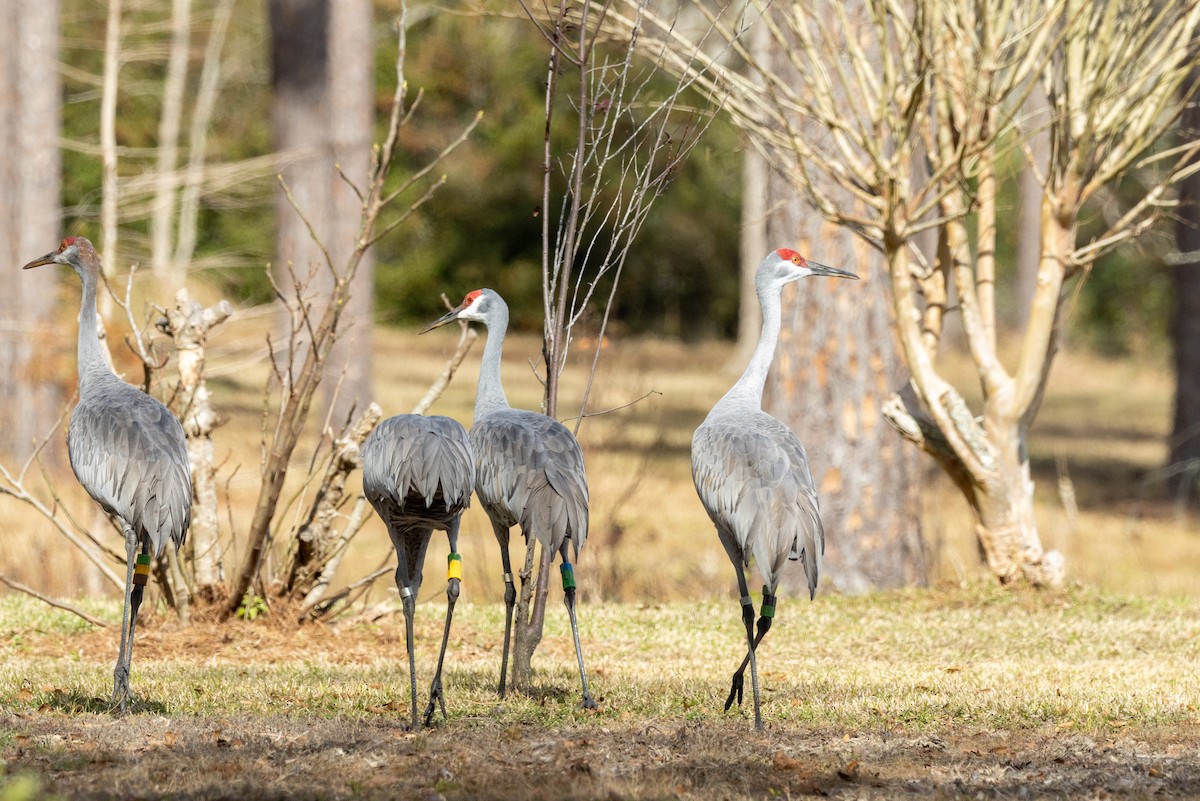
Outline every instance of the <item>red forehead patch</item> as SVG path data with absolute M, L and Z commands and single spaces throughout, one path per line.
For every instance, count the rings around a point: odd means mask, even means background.
M 477 289 L 468 293 L 464 298 L 463 305 L 468 305 L 483 294 L 481 289 Z
M 783 259 L 791 262 L 794 264 L 801 264 L 805 262 L 802 256 L 794 250 L 783 248 L 776 251 L 778 256 Z
M 59 250 L 61 252 L 72 246 L 76 243 L 77 238 L 72 236 L 64 239 L 61 244 Z

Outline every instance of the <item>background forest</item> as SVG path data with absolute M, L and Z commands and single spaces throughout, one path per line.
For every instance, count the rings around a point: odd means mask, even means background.
M 545 57 L 540 35 L 520 13 L 496 14 L 470 8 L 420 6 L 412 17 L 407 71 L 425 95 L 421 113 L 401 143 L 400 163 L 412 168 L 444 144 L 445 135 L 485 108 L 479 129 L 446 166 L 448 180 L 436 203 L 377 249 L 376 319 L 383 324 L 417 324 L 429 318 L 432 299 L 451 288 L 491 284 L 511 302 L 515 326 L 530 331 L 541 327 L 538 277 L 540 176 L 535 156 L 541 145 Z M 736 335 L 739 289 L 737 273 L 743 139 L 728 120 L 719 115 L 650 217 L 631 256 L 615 311 L 624 331 L 688 340 Z M 1164 263 L 1175 246 L 1166 225 L 1096 265 L 1070 317 L 1071 341 L 1107 356 L 1135 354 L 1165 358 L 1170 311 L 1169 280 Z M 72 66 L 64 75 L 64 231 L 96 237 L 102 169 L 96 149 L 105 6 L 75 0 L 63 0 L 63 60 Z M 265 302 L 272 295 L 262 267 L 274 257 L 274 174 L 264 170 L 258 176 L 240 177 L 203 198 L 193 271 L 240 303 Z M 269 40 L 263 3 L 237 2 L 225 49 L 221 100 L 213 120 L 209 149 L 227 161 L 267 156 L 273 151 L 269 112 L 271 86 Z M 154 159 L 163 77 L 161 4 L 126 3 L 132 14 L 129 57 L 117 111 L 117 136 L 124 150 L 121 169 L 131 175 L 150 169 Z M 397 8 L 377 2 L 374 38 L 376 122 L 384 125 L 396 44 L 387 23 Z M 123 258 L 131 262 L 148 260 L 148 219 L 122 220 Z M 1013 225 L 1001 231 L 999 264 L 1011 270 L 1019 230 Z M 1018 183 L 1005 183 L 1001 204 L 1015 215 Z M 1142 186 L 1133 174 L 1122 189 L 1135 196 Z M 193 4 L 201 22 L 211 13 L 210 3 Z M 1012 294 L 1016 283 L 1002 279 L 999 288 Z M 1009 315 L 1015 314 L 1012 297 L 1001 299 Z

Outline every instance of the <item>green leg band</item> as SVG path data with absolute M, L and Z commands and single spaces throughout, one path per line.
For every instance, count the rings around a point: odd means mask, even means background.
M 760 616 L 764 618 L 773 618 L 775 611 L 775 605 L 777 601 L 776 596 L 772 595 L 768 592 L 768 588 L 764 586 L 763 599 L 760 611 Z
M 564 591 L 576 588 L 576 582 L 574 577 L 572 565 L 565 561 L 560 567 L 562 578 L 563 587 Z

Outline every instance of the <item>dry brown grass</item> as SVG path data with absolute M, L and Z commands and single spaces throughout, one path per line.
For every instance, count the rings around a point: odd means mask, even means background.
M 592 539 L 578 567 L 584 599 L 653 602 L 727 595 L 733 574 L 692 489 L 688 451 L 691 432 L 733 378 L 730 347 L 719 342 L 689 347 L 675 342 L 615 339 L 607 343 L 589 410 L 621 407 L 651 391 L 660 392 L 626 408 L 584 420 L 580 433 L 587 461 L 592 501 Z M 1200 543 L 1191 520 L 1176 517 L 1153 473 L 1165 460 L 1171 386 L 1165 363 L 1148 360 L 1108 361 L 1068 351 L 1060 356 L 1032 441 L 1041 526 L 1046 544 L 1066 552 L 1071 577 L 1113 591 L 1200 595 Z M 267 379 L 264 332 L 268 315 L 243 315 L 218 331 L 209 352 L 215 405 L 227 421 L 215 434 L 223 501 L 234 529 L 244 531 L 256 492 L 263 390 Z M 54 595 L 73 596 L 99 589 L 91 573 L 47 525 L 7 499 L 0 499 L 0 563 L 10 575 Z M 376 396 L 386 415 L 410 410 L 441 369 L 457 338 L 444 331 L 418 337 L 412 330 L 376 329 Z M 928 472 L 923 528 L 931 549 L 935 580 L 968 581 L 981 575 L 969 514 L 951 486 L 931 468 Z M 461 541 L 468 598 L 478 602 L 496 601 L 501 595 L 499 558 L 486 516 L 475 507 L 465 517 Z M 506 344 L 505 386 L 514 405 L 538 408 L 541 389 L 528 363 L 541 353 L 536 337 L 517 333 Z M 343 566 L 347 580 L 364 574 L 390 559 L 390 546 L 380 523 L 372 517 Z M 479 354 L 478 346 L 434 410 L 469 423 Z M 50 448 L 60 460 L 51 474 L 67 508 L 86 521 L 94 509 L 65 466 L 65 440 L 60 430 Z M 579 347 L 563 384 L 562 417 L 576 413 L 590 356 Z M 1073 521 L 1065 514 L 1057 487 L 1057 458 L 1063 458 L 1079 504 L 1079 517 Z M 293 515 L 304 507 L 303 470 L 294 470 L 287 489 Z M 306 465 L 320 421 L 315 421 L 297 462 Z M 377 600 L 393 589 L 385 578 L 373 593 Z M 950 371 L 968 377 L 969 365 L 959 359 Z M 65 382 L 73 380 L 71 360 L 64 357 Z M 435 539 L 433 559 L 440 559 L 445 545 Z M 433 598 L 442 590 L 426 587 L 424 597 Z M 240 556 L 234 542 L 227 566 Z
M 721 713 L 729 676 L 743 645 L 734 601 L 645 605 L 594 603 L 581 607 L 582 633 L 599 711 L 581 710 L 570 642 L 561 606 L 550 610 L 532 691 L 498 702 L 495 693 L 502 610 L 495 604 L 461 604 L 446 667 L 448 718 L 429 730 L 410 732 L 402 623 L 395 616 L 376 625 L 282 627 L 260 623 L 181 626 L 166 615 L 147 620 L 134 662 L 135 713 L 115 720 L 106 705 L 117 632 L 88 630 L 78 619 L 19 597 L 0 600 L 0 800 L 9 776 L 28 776 L 24 787 L 74 798 L 241 798 L 754 799 L 828 795 L 869 798 L 1190 797 L 1200 793 L 1200 676 L 1200 613 L 1195 602 L 1137 599 L 1081 590 L 1009 593 L 982 582 L 967 588 L 787 602 L 760 652 L 767 732 L 755 734 L 747 710 Z M 417 607 L 418 704 L 424 703 L 443 611 L 438 602 Z

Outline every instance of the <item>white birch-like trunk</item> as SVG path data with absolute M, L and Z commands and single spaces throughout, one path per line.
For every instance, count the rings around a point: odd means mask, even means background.
M 204 374 L 205 345 L 210 331 L 233 314 L 233 307 L 225 300 L 207 308 L 192 300 L 186 289 L 180 289 L 176 295 L 175 305 L 168 311 L 166 331 L 174 340 L 180 378 L 178 407 L 184 411 L 180 421 L 185 432 L 193 482 L 193 503 L 188 548 L 192 566 L 195 593 L 201 600 L 210 602 L 216 599 L 222 575 L 218 538 L 219 522 L 212 433 L 220 421 L 212 408 Z
M 168 288 L 175 289 L 183 285 L 182 269 L 173 260 L 173 218 L 179 181 L 176 173 L 184 96 L 187 81 L 190 33 L 190 0 L 172 0 L 171 36 L 158 132 L 155 190 L 150 220 L 151 266 L 155 277 Z

